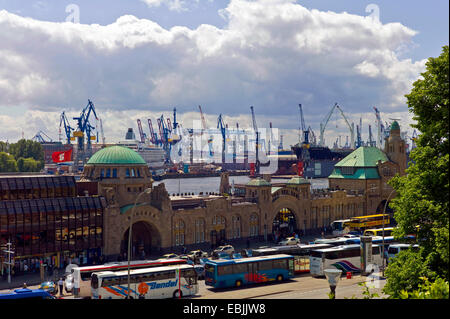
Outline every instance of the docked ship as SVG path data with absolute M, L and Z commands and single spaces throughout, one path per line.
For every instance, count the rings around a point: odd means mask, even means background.
M 125 140 L 119 141 L 116 145 L 124 146 L 134 150 L 146 161 L 153 176 L 159 176 L 165 173 L 165 152 L 163 148 L 140 142 L 142 141 L 137 140 L 132 128 L 129 128 L 125 136 Z
M 337 163 L 351 153 L 354 149 L 348 148 L 331 149 L 325 146 L 311 145 L 308 149 L 309 157 L 304 172 L 304 176 L 310 178 L 325 178 L 329 176 L 332 172 L 336 163 Z M 308 157 L 308 154 L 302 154 L 306 150 L 298 143 L 291 147 L 296 156 L 298 161 L 303 161 L 305 156 Z

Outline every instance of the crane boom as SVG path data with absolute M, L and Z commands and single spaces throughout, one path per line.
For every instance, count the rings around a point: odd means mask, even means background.
M 256 135 L 256 149 L 255 153 L 256 157 L 255 168 L 255 173 L 258 174 L 259 174 L 259 151 L 259 134 L 256 121 L 253 105 L 249 108 L 251 109 L 252 119 L 253 128 Z
M 142 127 L 142 125 L 140 119 L 137 119 L 137 123 L 140 136 L 140 139 L 142 143 L 145 143 L 145 138 L 144 133 Z
M 351 146 L 349 147 L 353 147 L 354 145 L 354 125 L 350 125 L 350 124 L 347 119 L 344 113 L 337 103 L 335 105 L 340 112 L 346 123 L 349 128 L 351 136 L 351 142 L 350 140 Z
M 324 123 L 320 123 L 320 131 L 319 142 L 320 146 L 325 146 L 324 135 L 325 129 L 333 112 L 337 105 L 337 103 L 335 103 L 335 104 L 327 115 L 326 115 Z
M 303 115 L 302 106 L 302 104 L 299 104 L 300 117 L 301 125 L 301 130 L 303 135 L 303 139 L 302 144 L 309 145 L 309 131 L 306 127 Z

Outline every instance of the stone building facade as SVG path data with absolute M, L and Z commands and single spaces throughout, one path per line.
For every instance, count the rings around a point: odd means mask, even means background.
M 301 177 L 295 177 L 285 183 L 271 183 L 268 177 L 253 179 L 245 185 L 235 185 L 233 194 L 225 194 L 229 187 L 228 174 L 221 176 L 221 194 L 209 195 L 169 196 L 163 182 L 154 188 L 150 173 L 143 160 L 137 153 L 124 147 L 108 147 L 95 153 L 85 166 L 81 182 L 98 182 L 98 195 L 105 197 L 107 204 L 104 214 L 104 243 L 103 254 L 113 259 L 126 252 L 129 228 L 132 224 L 132 238 L 133 254 L 159 255 L 168 252 L 181 252 L 184 246 L 187 250 L 194 249 L 210 249 L 222 243 L 244 243 L 248 240 L 265 240 L 270 241 L 294 232 L 303 235 L 322 232 L 334 220 L 366 215 L 379 209 L 393 193 L 386 181 L 398 172 L 403 173 L 404 167 L 390 158 L 400 161 L 402 141 L 397 139 L 396 127 L 392 127 L 392 137 L 386 141 L 387 154 L 373 150 L 358 150 L 348 156 L 362 156 L 362 171 L 356 166 L 349 170 L 350 165 L 337 166 L 329 180 L 330 189 L 312 190 L 309 182 Z M 365 164 L 365 156 L 369 153 L 370 160 Z M 355 178 L 357 172 L 362 175 Z

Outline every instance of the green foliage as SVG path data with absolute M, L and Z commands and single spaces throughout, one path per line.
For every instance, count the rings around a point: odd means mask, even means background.
M 400 237 L 413 233 L 417 235 L 417 240 L 421 247 L 420 253 L 401 253 L 388 267 L 386 271 L 387 282 L 384 291 L 392 297 L 398 298 L 403 294 L 419 289 L 420 277 L 433 278 L 439 276 L 448 282 L 449 278 L 449 169 L 449 124 L 448 109 L 449 87 L 448 77 L 449 65 L 449 47 L 444 45 L 442 53 L 438 58 L 430 58 L 426 64 L 427 70 L 422 74 L 422 78 L 414 82 L 411 93 L 406 95 L 409 111 L 413 113 L 417 124 L 413 125 L 420 133 L 417 143 L 417 148 L 411 152 L 410 156 L 413 161 L 408 169 L 405 176 L 397 176 L 390 180 L 389 184 L 397 191 L 397 196 L 391 201 L 390 205 L 394 210 L 394 215 L 398 225 L 395 236 Z
M 403 289 L 400 294 L 400 299 L 449 299 L 449 283 L 442 278 L 438 278 L 433 282 L 429 282 L 428 278 L 424 277 L 419 278 L 424 282 L 420 283 L 418 289 L 413 291 L 409 292 Z
M 13 156 L 5 152 L 0 152 L 0 172 L 17 172 L 18 170 L 17 164 Z
M 35 142 L 31 140 L 27 140 L 21 139 L 17 143 L 7 144 L 0 141 L 0 154 L 3 153 L 0 157 L 0 172 L 37 172 L 44 168 L 44 153 L 42 145 L 38 142 Z M 10 153 L 9 154 L 5 152 L 6 150 Z

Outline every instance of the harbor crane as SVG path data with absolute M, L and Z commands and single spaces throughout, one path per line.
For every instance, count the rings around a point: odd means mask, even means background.
M 137 119 L 137 123 L 139 132 L 140 138 L 141 143 L 145 143 L 145 133 L 143 132 L 142 123 L 141 125 L 141 120 L 139 119 Z
M 88 99 L 88 103 L 86 107 L 82 111 L 79 117 L 72 118 L 77 121 L 77 129 L 73 132 L 73 136 L 77 138 L 78 145 L 77 150 L 76 161 L 76 167 L 80 168 L 79 164 L 81 159 L 82 165 L 90 156 L 92 151 L 91 144 L 91 140 L 95 140 L 96 137 L 91 135 L 95 128 L 89 123 L 89 118 L 92 113 L 97 121 L 98 119 L 94 105 L 91 100 Z M 85 150 L 84 145 L 84 137 L 86 133 L 86 142 L 87 146 Z
M 222 164 L 225 163 L 225 159 L 226 141 L 226 126 L 223 121 L 222 114 L 220 114 L 218 118 L 217 129 L 221 129 L 220 130 L 222 137 Z
M 328 112 L 325 118 L 324 122 L 320 123 L 320 127 L 319 144 L 321 146 L 325 146 L 324 135 L 325 130 L 327 123 L 328 125 L 329 120 L 335 109 L 336 107 L 340 112 L 340 113 L 344 119 L 344 120 L 349 128 L 351 137 L 350 146 L 350 147 L 354 147 L 355 144 L 354 139 L 354 123 L 350 124 L 345 116 L 345 115 L 342 110 L 337 103 L 335 103 L 331 110 Z
M 310 156 L 309 149 L 310 145 L 309 140 L 309 131 L 306 127 L 303 115 L 302 106 L 302 104 L 299 104 L 300 119 L 302 136 L 303 136 L 303 140 L 301 142 L 301 147 L 302 149 L 301 154 L 301 158 L 303 163 L 303 167 L 306 169 L 310 162 Z
M 41 130 L 39 130 L 32 139 L 34 141 L 41 143 L 53 142 L 53 140 L 46 134 Z M 47 139 L 47 140 L 43 137 L 45 136 Z
M 59 134 L 60 138 L 59 138 L 61 142 L 61 127 L 64 126 L 64 130 L 67 141 L 67 144 L 71 144 L 71 139 L 72 141 L 71 135 L 71 131 L 75 130 L 69 124 L 69 122 L 66 116 L 64 111 L 63 111 L 60 116 Z
M 151 119 L 148 119 L 148 122 L 150 134 L 150 141 L 155 145 L 161 145 L 161 141 L 158 139 L 157 135 L 154 131 Z
M 259 145 L 260 143 L 259 138 L 259 134 L 256 121 L 253 105 L 249 108 L 251 109 L 252 119 L 253 129 L 256 135 L 256 147 L 255 158 L 256 158 L 255 165 L 255 173 L 258 174 L 259 174 L 260 170 L 259 155 Z
M 78 138 L 78 151 L 84 152 L 84 135 L 86 131 L 87 145 L 88 152 L 91 148 L 91 132 L 95 129 L 89 122 L 90 113 L 94 114 L 96 120 L 98 120 L 94 105 L 91 100 L 88 99 L 88 103 L 86 107 L 82 111 L 79 117 L 72 118 L 77 121 L 77 130 L 73 131 L 73 135 Z
M 377 122 L 377 137 L 376 146 L 381 149 L 383 146 L 383 142 L 384 126 L 382 123 L 380 113 L 380 111 L 374 105 L 373 109 L 374 109 Z
M 200 105 L 199 104 L 199 109 L 202 123 L 202 127 L 201 134 L 202 135 L 207 131 L 207 127 L 205 118 Z M 207 141 L 209 148 L 209 155 L 212 157 L 214 154 L 212 147 L 213 138 L 212 134 L 208 139 Z M 201 147 L 201 160 L 203 157 L 203 147 Z
M 354 124 L 353 122 L 351 126 L 347 119 L 344 113 L 337 103 L 336 102 L 336 107 L 340 112 L 343 118 L 349 129 L 350 133 L 350 142 L 351 147 L 354 147 Z
M 301 126 L 300 131 L 301 129 L 303 138 L 302 145 L 304 144 L 307 147 L 305 148 L 309 148 L 309 131 L 306 127 L 303 115 L 302 106 L 302 104 L 299 104 L 300 120 Z

